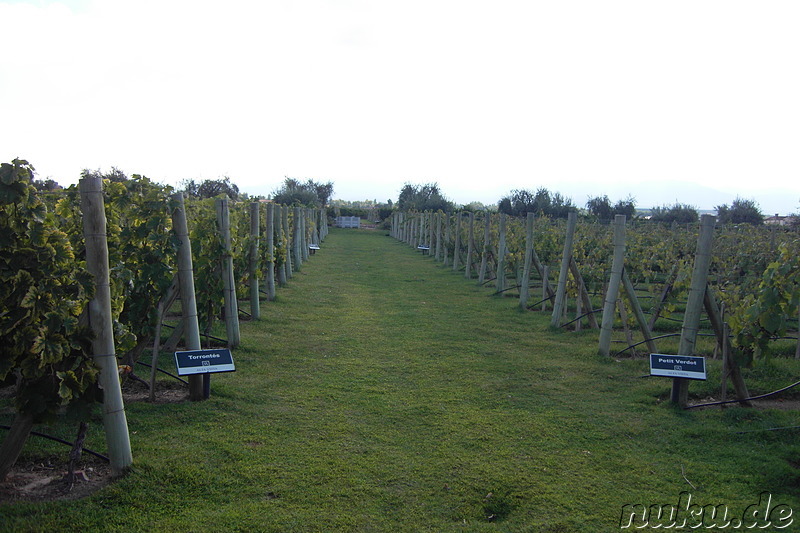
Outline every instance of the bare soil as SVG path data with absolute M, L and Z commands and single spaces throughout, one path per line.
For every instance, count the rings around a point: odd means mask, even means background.
M 33 462 L 19 459 L 4 482 L 0 482 L 0 506 L 20 502 L 35 502 L 78 499 L 88 496 L 111 483 L 113 479 L 109 465 L 102 460 L 91 456 L 85 456 L 76 470 L 76 481 L 72 484 L 67 480 L 68 462 L 67 457 L 69 450 L 62 456 L 54 456 L 45 461 Z
M 75 479 L 72 483 L 67 479 L 70 447 L 64 445 L 64 453 L 49 457 L 44 460 L 25 460 L 24 457 L 18 460 L 5 480 L 0 482 L 0 506 L 22 502 L 36 502 L 80 499 L 90 495 L 115 481 L 108 463 L 85 452 L 75 470 Z M 157 381 L 155 403 L 160 404 L 188 401 L 188 387 L 184 384 L 172 379 Z M 127 378 L 123 384 L 123 400 L 127 404 L 149 400 L 149 389 L 143 384 Z M 0 397 L 13 397 L 14 387 L 0 388 Z M 40 438 L 33 436 L 29 438 Z

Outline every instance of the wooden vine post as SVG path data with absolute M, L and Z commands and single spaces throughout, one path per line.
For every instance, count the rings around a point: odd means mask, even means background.
M 292 249 L 292 237 L 289 228 L 289 223 L 288 219 L 289 211 L 289 206 L 281 206 L 281 219 L 283 238 L 285 242 L 285 261 L 284 263 L 286 280 L 293 278 Z
M 465 278 L 470 279 L 473 265 L 474 245 L 474 227 L 475 217 L 474 212 L 470 212 L 468 222 L 468 236 L 467 251 L 465 267 Z
M 449 246 L 453 239 L 451 215 L 448 213 L 444 213 L 444 221 L 445 227 L 443 249 L 443 265 L 448 267 L 451 263 L 450 250 Z
M 293 255 L 293 270 L 300 272 L 303 260 L 302 253 L 302 245 L 301 228 L 302 226 L 300 221 L 301 217 L 301 208 L 298 207 L 293 208 L 292 239 L 293 247 L 292 245 Z
M 496 291 L 501 294 L 505 289 L 505 275 L 506 253 L 506 213 L 500 213 L 499 224 L 498 254 L 496 264 Z
M 528 211 L 526 221 L 526 235 L 524 260 L 522 277 L 519 283 L 519 305 L 522 310 L 527 309 L 530 291 L 529 287 L 531 274 L 534 230 L 534 220 L 535 214 Z
M 455 225 L 454 248 L 453 265 L 452 267 L 453 271 L 458 271 L 459 267 L 460 257 L 461 239 L 462 219 L 462 215 L 460 212 L 455 215 Z
M 185 210 L 183 193 L 178 192 L 172 195 L 175 204 L 175 208 L 172 214 L 173 230 L 181 244 L 177 250 L 179 290 L 181 299 L 182 317 L 181 326 L 184 336 L 186 350 L 198 350 L 202 349 L 198 317 L 194 281 L 193 263 L 191 246 Z M 195 374 L 188 376 L 190 400 L 197 401 L 206 399 L 204 382 L 208 375 Z
M 267 204 L 266 215 L 266 228 L 267 250 L 266 280 L 267 286 L 267 296 L 269 302 L 275 300 L 275 293 L 276 289 L 275 282 L 275 239 L 274 212 L 275 204 L 271 202 Z
M 648 349 L 651 354 L 657 352 L 656 346 L 652 336 L 650 327 L 636 295 L 634 286 L 626 271 L 623 267 L 622 280 L 622 284 L 629 301 L 637 323 L 644 337 Z
M 238 303 L 236 294 L 232 252 L 230 230 L 229 198 L 224 195 L 215 201 L 218 227 L 222 238 L 224 254 L 221 259 L 223 283 L 224 311 L 228 347 L 233 348 L 239 345 L 240 339 L 238 313 Z
M 320 212 L 320 231 L 321 229 L 320 238 L 320 243 L 325 240 L 329 232 L 328 223 L 328 217 L 326 208 L 322 208 Z
M 308 208 L 301 208 L 301 236 L 302 236 L 300 249 L 304 261 L 308 260 L 310 253 L 309 245 L 310 241 L 310 235 L 313 231 L 313 227 L 309 227 L 309 222 L 311 219 L 311 210 Z
M 551 327 L 555 328 L 559 327 L 562 315 L 564 314 L 566 306 L 566 289 L 570 263 L 572 259 L 573 244 L 577 220 L 577 213 L 573 211 L 568 214 L 566 233 L 558 282 L 556 290 L 556 294 L 551 317 Z
M 321 227 L 319 223 L 321 219 L 320 214 L 322 210 L 313 209 L 309 209 L 309 217 L 312 222 L 312 232 L 311 239 L 308 245 L 319 245 L 321 242 Z
M 440 263 L 442 259 L 442 211 L 437 211 L 435 217 L 435 243 L 436 241 L 435 250 L 435 260 Z
M 106 440 L 112 473 L 116 476 L 122 475 L 133 462 L 126 416 L 123 401 L 114 344 L 106 228 L 106 219 L 103 198 L 102 179 L 98 177 L 83 177 L 79 183 L 83 221 L 83 229 L 86 247 L 86 258 L 87 270 L 94 276 L 96 289 L 94 297 L 89 304 L 89 322 L 94 335 L 92 343 L 93 359 L 99 370 L 98 382 L 103 391 L 103 420 Z
M 614 221 L 613 254 L 611 272 L 604 303 L 601 325 L 599 348 L 600 355 L 609 356 L 615 311 L 622 275 L 624 265 L 625 243 L 625 225 L 626 219 L 625 215 L 616 215 Z
M 690 356 L 694 353 L 702 309 L 703 309 L 708 280 L 708 272 L 711 260 L 711 251 L 715 224 L 716 220 L 714 216 L 706 214 L 701 217 L 700 228 L 691 284 L 689 291 L 681 334 L 678 355 Z M 671 402 L 682 407 L 686 406 L 688 399 L 688 388 L 689 380 L 682 378 L 673 378 L 671 394 Z
M 260 202 L 255 201 L 250 204 L 250 246 L 249 279 L 250 307 L 253 320 L 260 320 L 260 299 L 258 273 L 259 246 L 260 222 L 259 218 Z
M 417 246 L 425 246 L 425 213 L 421 211 L 418 215 L 418 224 L 416 229 L 417 231 Z
M 432 256 L 434 255 L 430 252 L 434 250 L 435 228 L 435 213 L 431 211 L 428 214 L 428 218 L 429 222 L 428 227 L 428 238 L 427 245 L 429 249 L 428 254 Z
M 491 225 L 491 215 L 488 211 L 484 211 L 484 236 L 481 257 L 481 262 L 478 277 L 478 285 L 483 285 L 488 267 L 488 259 L 491 249 L 490 237 Z

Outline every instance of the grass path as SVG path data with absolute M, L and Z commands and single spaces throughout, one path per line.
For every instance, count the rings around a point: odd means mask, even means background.
M 307 261 L 274 303 L 263 303 L 261 321 L 242 323 L 242 347 L 234 352 L 237 373 L 212 376 L 212 399 L 200 403 L 128 405 L 136 472 L 86 501 L 3 507 L 5 530 L 166 531 L 618 531 L 622 505 L 677 502 L 681 491 L 690 491 L 701 504 L 727 504 L 732 511 L 741 512 L 766 490 L 798 511 L 798 474 L 789 461 L 797 456 L 796 431 L 736 434 L 740 431 L 796 423 L 794 412 L 742 410 L 678 412 L 662 404 L 669 385 L 664 381 L 639 379 L 647 371 L 642 361 L 618 361 L 596 357 L 596 332 L 562 333 L 548 330 L 549 315 L 519 312 L 511 298 L 499 298 L 377 231 L 334 230 L 319 253 Z

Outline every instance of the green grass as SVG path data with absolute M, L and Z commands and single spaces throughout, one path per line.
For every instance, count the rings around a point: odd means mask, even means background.
M 319 253 L 306 262 L 274 302 L 262 303 L 262 321 L 241 323 L 242 346 L 233 352 L 238 372 L 212 376 L 212 397 L 206 402 L 170 404 L 130 403 L 126 406 L 135 461 L 133 473 L 84 501 L 0 506 L 0 531 L 19 531 L 618 531 L 622 505 L 677 502 L 680 492 L 689 491 L 700 505 L 724 503 L 739 515 L 763 490 L 800 512 L 797 430 L 763 431 L 770 428 L 799 425 L 797 411 L 729 409 L 682 411 L 668 405 L 669 380 L 648 377 L 646 360 L 598 357 L 598 331 L 551 332 L 548 313 L 518 311 L 516 298 L 498 296 L 377 231 L 333 230 Z M 765 392 L 797 380 L 800 364 L 781 359 L 772 366 L 751 372 L 753 392 Z M 719 381 L 718 361 L 709 361 L 709 382 L 691 385 L 693 396 L 712 396 Z M 67 450 L 32 438 L 24 456 L 38 458 Z M 104 448 L 100 421 L 93 423 L 88 447 Z M 49 429 L 69 436 L 75 426 L 64 424 Z

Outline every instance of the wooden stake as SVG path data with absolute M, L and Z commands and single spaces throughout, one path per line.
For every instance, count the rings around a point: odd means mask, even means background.
M 586 309 L 586 312 L 592 311 L 592 305 L 591 298 L 586 288 L 585 283 L 577 264 L 573 257 L 570 262 L 570 271 L 578 286 L 578 299 L 581 303 L 581 307 Z M 600 329 L 594 313 L 589 313 L 587 317 L 589 324 L 592 329 Z
M 159 353 L 162 323 L 164 314 L 168 311 L 177 297 L 179 292 L 179 277 L 176 275 L 165 295 L 159 301 L 157 307 L 157 315 L 156 328 L 153 341 L 153 347 L 151 359 L 150 388 L 149 401 L 155 401 L 155 389 L 158 357 Z
M 239 345 L 240 340 L 239 335 L 238 303 L 236 293 L 231 246 L 229 210 L 227 195 L 216 199 L 217 221 L 223 244 L 224 255 L 221 259 L 223 280 L 224 312 L 228 347 L 233 348 Z
M 678 355 L 690 356 L 694 353 L 702 308 L 707 286 L 708 272 L 711 259 L 711 248 L 713 239 L 714 227 L 716 219 L 713 215 L 703 215 L 701 219 L 700 228 L 691 284 L 689 291 L 681 334 Z M 685 408 L 688 401 L 688 388 L 689 380 L 682 378 L 673 378 L 671 402 Z
M 636 320 L 642 334 L 646 342 L 647 347 L 650 353 L 657 353 L 657 349 L 647 322 L 646 318 L 635 293 L 635 288 L 626 271 L 623 267 L 622 279 L 622 283 Z
M 500 213 L 499 224 L 499 231 L 498 254 L 496 264 L 496 291 L 501 294 L 505 288 L 505 275 L 506 253 L 506 213 Z
M 267 284 L 267 295 L 268 301 L 274 301 L 276 288 L 275 283 L 275 236 L 274 213 L 275 204 L 268 202 L 266 213 L 266 228 L 267 250 L 266 280 Z
M 86 270 L 93 275 L 95 280 L 95 294 L 89 305 L 89 322 L 94 335 L 92 345 L 94 362 L 99 368 L 98 383 L 103 390 L 103 418 L 106 440 L 112 473 L 116 476 L 123 474 L 133 461 L 131 450 L 126 416 L 121 391 L 113 333 L 107 240 L 106 239 L 106 219 L 103 198 L 102 179 L 98 177 L 82 177 L 79 183 L 86 253 Z
M 529 298 L 529 289 L 532 263 L 533 237 L 534 222 L 535 214 L 529 211 L 526 216 L 526 234 L 524 262 L 522 275 L 519 284 L 519 305 L 521 309 L 526 310 Z
M 455 215 L 455 231 L 454 246 L 453 265 L 452 267 L 453 271 L 457 271 L 459 267 L 460 256 L 461 238 L 462 215 L 460 212 Z
M 192 254 L 187 222 L 185 213 L 183 193 L 178 192 L 172 196 L 176 206 L 172 214 L 173 230 L 180 243 L 177 253 L 178 261 L 178 274 L 181 299 L 182 319 L 167 344 L 173 351 L 172 338 L 176 337 L 175 341 L 176 345 L 180 332 L 184 332 L 186 350 L 201 350 L 201 342 L 194 284 Z M 190 401 L 197 401 L 205 399 L 203 383 L 203 375 L 188 375 Z
M 488 267 L 488 258 L 491 249 L 490 238 L 491 215 L 488 211 L 484 211 L 484 237 L 481 258 L 481 263 L 478 278 L 477 285 L 483 285 Z
M 473 265 L 474 245 L 475 247 L 474 238 L 474 227 L 475 217 L 473 212 L 470 211 L 468 221 L 468 237 L 467 254 L 465 268 L 465 279 L 471 279 Z
M 626 219 L 625 215 L 616 215 L 614 223 L 613 255 L 611 272 L 604 303 L 603 316 L 602 315 L 599 348 L 600 355 L 609 356 L 614 317 L 614 310 L 618 296 L 623 271 L 625 247 L 625 223 Z
M 251 241 L 250 246 L 249 279 L 250 307 L 252 317 L 255 321 L 260 319 L 260 298 L 258 274 L 259 254 L 259 250 L 260 220 L 259 221 L 260 202 L 256 201 L 250 203 L 250 235 Z
M 577 215 L 574 211 L 569 213 L 568 217 L 566 233 L 558 282 L 551 320 L 551 327 L 556 328 L 559 326 L 565 306 L 566 292 L 566 288 L 570 262 L 572 258 L 572 254 L 575 230 L 577 221 Z
M 704 296 L 703 304 L 705 307 L 710 322 L 719 342 L 723 343 L 723 357 L 726 352 L 729 356 L 724 365 L 727 369 L 727 375 L 730 377 L 737 399 L 741 400 L 740 405 L 749 407 L 753 404 L 746 400 L 750 396 L 745 382 L 741 374 L 741 370 L 735 360 L 731 355 L 733 351 L 730 341 L 730 338 L 726 331 L 726 325 L 722 317 L 722 313 L 711 288 L 707 287 Z
M 281 206 L 281 218 L 282 230 L 286 248 L 285 251 L 285 261 L 284 263 L 286 282 L 293 277 L 292 251 L 293 247 L 292 244 L 293 240 L 291 232 L 289 230 L 289 206 Z

